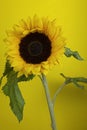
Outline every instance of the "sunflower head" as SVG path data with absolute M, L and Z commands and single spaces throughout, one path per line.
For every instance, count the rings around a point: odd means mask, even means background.
M 7 58 L 14 69 L 16 71 L 21 75 L 23 74 L 27 76 L 30 74 L 38 75 L 42 73 L 46 75 L 49 69 L 56 64 L 58 64 L 60 56 L 64 53 L 65 39 L 62 37 L 61 32 L 61 28 L 56 26 L 55 23 L 55 21 L 49 21 L 49 19 L 48 18 L 44 18 L 40 19 L 35 15 L 31 20 L 30 16 L 26 21 L 22 20 L 21 21 L 19 25 L 14 25 L 13 30 L 8 32 L 8 36 L 7 40 L 9 44 L 8 45 Z

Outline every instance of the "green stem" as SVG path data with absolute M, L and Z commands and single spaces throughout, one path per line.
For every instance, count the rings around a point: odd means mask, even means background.
M 57 97 L 60 92 L 64 87 L 66 84 L 66 82 L 64 82 L 57 90 L 55 93 L 52 101 L 53 105 L 54 105 L 55 102 Z
M 52 130 L 57 130 L 56 125 L 54 114 L 53 103 L 52 103 L 49 90 L 46 78 L 44 74 L 43 73 L 41 78 L 40 76 L 40 78 L 44 86 L 44 88 L 46 96 L 47 101 L 50 114 L 51 120 L 51 122 Z

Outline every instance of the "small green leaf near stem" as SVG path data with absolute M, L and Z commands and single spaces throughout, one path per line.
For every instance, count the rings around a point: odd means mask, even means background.
M 83 77 L 68 77 L 66 76 L 62 73 L 59 74 L 64 78 L 65 78 L 65 81 L 66 85 L 70 83 L 72 83 L 76 86 L 82 89 L 84 88 L 84 86 L 79 84 L 82 83 L 87 83 L 87 78 Z
M 66 57 L 71 57 L 72 56 L 78 60 L 82 61 L 83 60 L 84 60 L 80 55 L 78 52 L 79 51 L 73 51 L 69 48 L 65 47 L 65 52 L 64 53 Z
M 64 87 L 65 86 L 70 83 L 72 83 L 77 87 L 81 88 L 82 90 L 84 87 L 84 86 L 79 84 L 78 82 L 87 83 L 87 78 L 81 77 L 68 77 L 66 76 L 62 73 L 59 74 L 64 78 L 65 78 L 65 82 L 58 88 L 54 95 L 53 100 L 52 101 L 54 106 L 57 96 L 58 96 L 58 95 Z
M 28 81 L 32 80 L 35 76 L 36 75 L 30 74 L 30 76 L 29 74 L 27 78 L 25 75 L 23 75 L 17 78 L 18 82 L 24 81 Z

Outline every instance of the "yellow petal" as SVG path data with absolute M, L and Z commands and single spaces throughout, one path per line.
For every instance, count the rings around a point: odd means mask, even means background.
M 32 73 L 36 75 L 40 74 L 40 72 L 41 66 L 39 65 L 33 65 L 32 72 Z
M 39 29 L 42 30 L 43 26 L 41 19 L 38 19 L 40 18 L 36 15 L 34 15 L 33 20 L 33 28 Z
M 20 22 L 19 24 L 20 24 L 23 29 L 24 27 L 24 30 L 28 30 L 28 27 L 26 21 L 25 22 L 22 18 Z
M 28 30 L 31 30 L 32 28 L 32 19 L 29 17 L 28 16 L 27 22 L 26 22 Z

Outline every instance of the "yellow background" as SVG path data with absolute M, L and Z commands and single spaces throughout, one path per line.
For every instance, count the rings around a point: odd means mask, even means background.
M 87 77 L 87 16 L 86 18 L 87 10 L 87 1 L 85 0 L 30 0 L 3 0 L 1 1 L 0 2 L 0 75 L 1 75 L 4 69 L 5 60 L 5 56 L 4 56 L 6 48 L 4 43 L 3 40 L 5 37 L 5 31 L 12 27 L 14 24 L 19 22 L 21 18 L 27 19 L 28 16 L 32 16 L 35 14 L 39 15 L 40 17 L 47 16 L 52 19 L 57 19 L 57 24 L 62 26 L 63 34 L 67 39 L 67 46 L 73 49 L 73 50 L 77 50 L 79 51 L 81 55 L 85 60 L 81 62 L 76 60 L 73 58 L 67 59 L 64 55 L 61 59 L 61 64 L 57 66 L 52 70 L 48 73 L 47 77 L 50 90 L 52 97 L 59 85 L 61 85 L 64 80 L 63 79 L 58 73 L 62 72 L 66 75 L 71 76 L 83 76 Z M 26 103 L 25 105 L 24 112 L 24 117 L 21 123 L 19 124 L 16 118 L 10 109 L 9 104 L 9 99 L 3 94 L 1 90 L 0 91 L 0 130 L 51 130 L 50 123 L 50 119 L 47 105 L 43 87 L 38 77 L 36 77 L 36 78 L 28 83 L 23 82 L 19 84 L 22 93 Z M 56 101 L 55 108 L 55 114 L 57 125 L 57 127 L 61 130 L 87 130 L 87 85 L 85 85 L 85 90 L 81 90 L 75 87 L 71 84 L 67 86 L 66 86 L 58 96 Z

